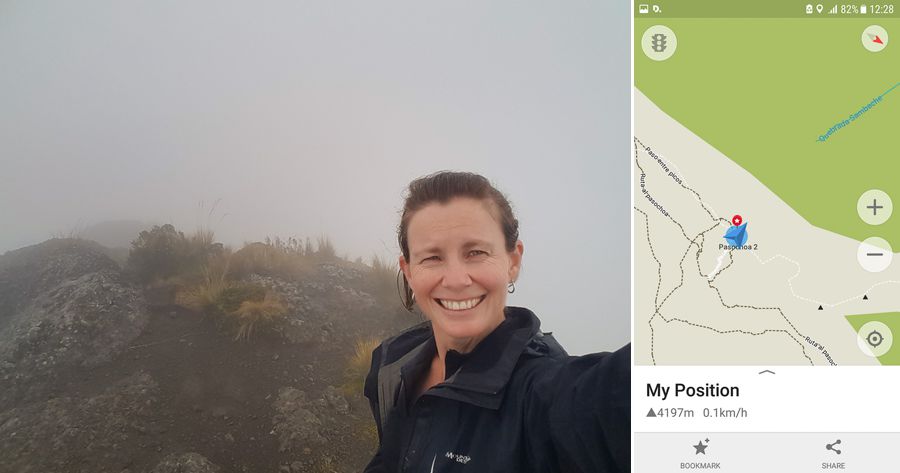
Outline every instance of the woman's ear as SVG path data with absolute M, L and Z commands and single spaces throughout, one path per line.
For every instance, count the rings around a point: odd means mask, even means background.
M 514 282 L 518 279 L 521 267 L 521 263 L 524 250 L 524 246 L 521 240 L 518 240 L 513 251 L 509 253 L 510 260 L 509 277 L 509 282 Z
M 398 259 L 399 266 L 407 280 L 408 282 L 410 279 L 409 265 L 403 255 L 400 255 Z

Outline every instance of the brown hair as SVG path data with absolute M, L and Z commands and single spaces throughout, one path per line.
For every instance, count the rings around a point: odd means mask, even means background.
M 514 250 L 519 237 L 518 222 L 506 197 L 484 177 L 478 174 L 466 172 L 441 171 L 413 180 L 409 185 L 398 229 L 398 240 L 404 259 L 409 262 L 408 225 L 415 212 L 432 203 L 444 204 L 456 197 L 467 197 L 490 202 L 493 216 L 498 219 L 504 236 L 506 251 L 510 252 Z M 414 300 L 412 291 L 405 277 L 401 271 L 397 278 L 402 277 L 403 288 L 401 298 L 405 308 L 411 312 Z

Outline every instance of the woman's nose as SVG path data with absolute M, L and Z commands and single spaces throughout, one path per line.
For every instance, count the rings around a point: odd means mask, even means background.
M 464 262 L 457 260 L 450 260 L 445 266 L 442 282 L 442 286 L 452 289 L 465 287 L 471 285 L 472 281 L 469 275 L 468 269 Z

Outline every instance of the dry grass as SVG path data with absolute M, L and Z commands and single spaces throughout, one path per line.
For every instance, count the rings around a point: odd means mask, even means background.
M 367 284 L 371 292 L 378 297 L 385 303 L 399 303 L 397 275 L 399 268 L 397 262 L 383 259 L 378 256 L 373 256 L 372 260 L 371 269 L 367 277 L 368 279 Z
M 354 344 L 354 352 L 348 359 L 344 374 L 345 380 L 341 388 L 342 392 L 347 396 L 362 396 L 365 379 L 371 367 L 372 359 L 372 353 L 382 341 L 378 338 L 372 337 L 365 337 L 363 338 L 358 338 Z
M 215 238 L 213 230 L 203 227 L 199 227 L 189 239 L 189 241 L 197 253 L 201 253 L 211 247 L 215 242 Z
M 300 240 L 293 238 L 283 240 L 277 237 L 273 239 L 267 237 L 265 243 L 259 242 L 245 244 L 245 246 L 235 253 L 232 266 L 234 274 L 238 277 L 243 277 L 252 273 L 285 277 L 291 279 L 300 279 L 312 273 L 314 268 L 310 251 Z
M 348 359 L 344 374 L 345 380 L 340 389 L 345 396 L 349 398 L 355 397 L 362 399 L 365 379 L 371 367 L 372 359 L 372 353 L 381 343 L 380 339 L 373 337 L 359 337 L 354 344 L 354 352 Z M 352 424 L 351 431 L 354 435 L 365 443 L 373 447 L 378 445 L 378 434 L 377 427 L 371 417 L 365 416 Z
M 377 447 L 379 442 L 377 426 L 374 421 L 374 419 L 367 419 L 362 421 L 362 425 L 356 429 L 356 434 L 362 438 L 366 442 L 374 448 Z
M 176 296 L 176 304 L 197 311 L 208 312 L 217 306 L 223 295 L 232 285 L 227 279 L 231 253 L 225 252 L 221 254 L 207 259 L 207 264 L 201 267 L 201 282 L 188 290 L 179 290 Z
M 317 258 L 322 260 L 337 259 L 336 251 L 330 239 L 327 235 L 323 235 L 317 238 L 317 248 L 315 254 Z
M 372 275 L 381 279 L 391 280 L 395 279 L 398 269 L 398 265 L 397 261 L 385 260 L 378 256 L 374 256 L 372 259 Z
M 229 314 L 236 318 L 238 325 L 238 331 L 234 338 L 236 340 L 247 340 L 260 326 L 268 324 L 279 318 L 284 317 L 287 313 L 287 309 L 283 303 L 278 299 L 274 292 L 268 291 L 262 301 L 247 300 L 241 303 L 240 307 L 235 311 Z

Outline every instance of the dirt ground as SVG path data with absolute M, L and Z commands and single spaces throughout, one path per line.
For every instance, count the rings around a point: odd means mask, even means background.
M 153 308 L 147 327 L 122 354 L 100 368 L 72 374 L 56 383 L 56 394 L 79 398 L 89 398 L 98 394 L 113 381 L 139 372 L 149 374 L 158 386 L 153 411 L 139 435 L 130 437 L 135 441 L 124 443 L 109 462 L 92 452 L 86 457 L 75 451 L 67 453 L 66 465 L 74 471 L 89 467 L 89 471 L 149 471 L 168 453 L 197 452 L 222 468 L 223 472 L 361 471 L 372 455 L 375 446 L 370 435 L 372 420 L 368 405 L 362 396 L 347 396 L 350 414 L 334 417 L 335 424 L 322 427 L 326 443 L 298 451 L 280 452 L 278 439 L 273 431 L 274 403 L 281 388 L 292 387 L 305 391 L 310 399 L 318 398 L 327 385 L 340 386 L 344 381 L 344 367 L 352 348 L 346 344 L 311 346 L 290 343 L 274 331 L 259 331 L 248 341 L 233 341 L 232 332 L 210 318 L 177 306 Z

